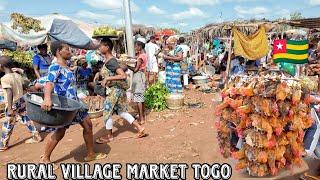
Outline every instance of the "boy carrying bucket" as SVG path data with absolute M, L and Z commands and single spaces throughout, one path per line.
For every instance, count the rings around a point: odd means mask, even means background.
M 11 58 L 4 56 L 0 56 L 0 71 L 6 73 L 1 79 L 1 85 L 4 90 L 4 94 L 6 103 L 5 116 L 6 120 L 2 126 L 2 133 L 0 141 L 0 152 L 4 151 L 8 149 L 8 144 L 9 140 L 14 128 L 15 122 L 18 120 L 23 124 L 27 126 L 28 130 L 32 133 L 32 138 L 28 139 L 25 143 L 31 144 L 32 143 L 39 143 L 42 139 L 32 122 L 26 115 L 26 107 L 25 102 L 23 98 L 23 85 L 24 81 L 21 75 L 13 71 L 13 62 Z

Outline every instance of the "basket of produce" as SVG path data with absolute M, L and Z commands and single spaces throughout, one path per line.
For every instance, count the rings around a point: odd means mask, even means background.
M 112 38 L 118 38 L 118 37 L 123 35 L 123 32 L 122 31 L 118 31 L 115 29 L 111 27 L 106 26 L 103 26 L 96 28 L 93 33 L 93 38 L 105 38 L 103 37 Z
M 177 110 L 182 108 L 184 104 L 184 96 L 181 94 L 171 94 L 166 97 L 166 103 L 168 108 L 172 110 Z
M 208 78 L 205 76 L 196 76 L 192 78 L 194 83 L 197 85 L 202 84 L 204 84 L 208 83 Z
M 89 109 L 88 113 L 90 118 L 92 119 L 101 117 L 103 115 L 104 107 L 104 103 L 105 99 L 103 97 L 99 96 L 87 96 L 83 101 L 88 105 Z
M 41 105 L 43 101 L 44 94 L 39 92 L 40 93 L 29 93 L 24 96 L 24 98 L 26 102 L 27 116 L 34 121 L 45 126 L 52 127 L 62 127 L 68 125 L 70 125 L 75 117 L 78 111 L 82 107 L 80 103 L 78 101 L 61 96 L 59 96 L 56 94 L 52 94 L 52 99 L 53 105 L 51 111 L 47 112 L 41 109 Z

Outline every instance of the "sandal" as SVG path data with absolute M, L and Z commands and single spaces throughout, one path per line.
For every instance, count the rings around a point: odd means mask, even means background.
M 101 137 L 97 139 L 96 138 L 96 143 L 99 144 L 106 144 L 111 142 L 115 139 L 113 138 L 108 138 L 106 139 L 102 137 Z
M 144 128 L 140 131 L 139 131 L 136 137 L 137 138 L 141 138 L 146 137 L 147 134 L 145 132 L 145 128 Z
M 0 147 L 0 152 L 4 152 L 4 151 L 8 150 L 8 147 L 2 147 L 1 149 Z
M 43 140 L 36 140 L 33 138 L 29 138 L 31 139 L 28 139 L 24 142 L 27 144 L 32 144 L 39 143 Z
M 107 155 L 103 153 L 95 153 L 95 155 L 90 157 L 85 157 L 84 160 L 86 162 L 94 161 L 103 159 L 107 157 Z

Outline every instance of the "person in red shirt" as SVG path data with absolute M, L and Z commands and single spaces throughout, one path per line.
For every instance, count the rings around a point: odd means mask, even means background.
M 144 102 L 145 100 L 144 95 L 146 88 L 146 77 L 145 77 L 147 62 L 147 56 L 144 50 L 145 48 L 145 43 L 138 40 L 135 44 L 135 49 L 137 57 L 137 63 L 135 67 L 128 67 L 129 69 L 133 71 L 132 89 L 133 95 L 133 101 L 138 104 L 138 108 L 139 114 L 140 124 L 144 124 L 145 122 L 145 106 Z

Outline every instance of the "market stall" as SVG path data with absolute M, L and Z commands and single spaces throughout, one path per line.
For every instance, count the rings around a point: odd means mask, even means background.
M 280 172 L 288 167 L 304 165 L 302 158 L 304 134 L 304 130 L 310 127 L 313 122 L 310 113 L 310 104 L 309 93 L 317 88 L 316 83 L 304 78 L 297 79 L 277 72 L 268 71 L 255 75 L 249 75 L 235 76 L 230 79 L 228 85 L 222 92 L 223 102 L 218 106 L 216 111 L 218 118 L 215 125 L 218 129 L 218 138 L 222 155 L 227 158 L 232 157 L 238 160 L 236 169 L 246 169 L 250 176 L 261 177 L 265 177 L 269 175 L 276 175 Z
M 24 16 L 20 14 L 12 14 L 12 17 L 14 17 L 11 22 L 3 23 L 0 24 L 0 33 L 3 39 L 10 40 L 16 42 L 21 46 L 27 45 L 29 46 L 33 46 L 45 43 L 50 40 L 57 40 L 65 42 L 76 48 L 89 49 L 95 48 L 92 40 L 90 36 L 83 32 L 77 24 L 67 17 L 56 14 L 34 18 L 30 18 L 37 25 L 36 29 L 35 27 L 22 26 L 26 20 L 31 20 Z

